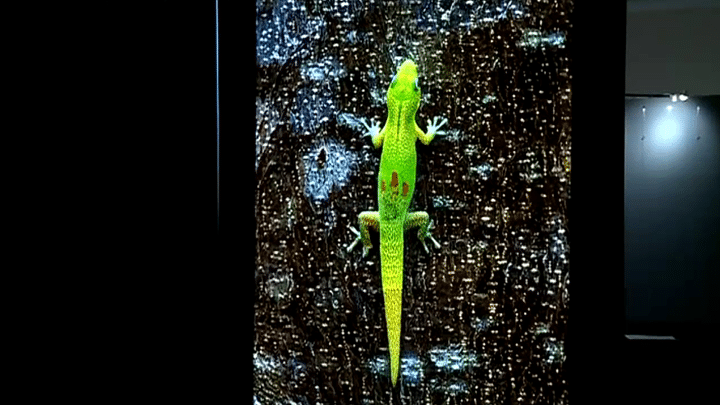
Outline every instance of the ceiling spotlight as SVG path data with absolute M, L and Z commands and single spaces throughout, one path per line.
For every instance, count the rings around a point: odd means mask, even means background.
M 672 94 L 674 95 L 671 95 L 671 98 L 672 102 L 677 102 L 678 96 L 676 94 Z
M 685 102 L 687 99 L 688 101 L 688 96 L 684 94 L 680 94 L 679 97 L 680 101 Z

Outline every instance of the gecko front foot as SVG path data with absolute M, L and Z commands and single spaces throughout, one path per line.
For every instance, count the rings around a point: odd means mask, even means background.
M 435 117 L 432 121 L 428 120 L 428 125 L 427 134 L 430 135 L 430 134 L 435 135 L 445 135 L 447 131 L 443 130 L 439 130 L 439 127 L 440 128 L 447 123 L 447 119 L 443 118 L 441 122 L 437 124 L 438 119 L 440 119 L 440 117 Z
M 369 136 L 373 139 L 375 139 L 380 131 L 380 127 L 378 123 L 375 123 L 374 119 L 370 119 L 370 125 L 368 125 L 367 120 L 363 118 L 359 120 L 367 130 L 368 131 L 363 134 L 363 136 Z

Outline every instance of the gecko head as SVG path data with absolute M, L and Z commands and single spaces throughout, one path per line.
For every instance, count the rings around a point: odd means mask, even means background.
M 417 65 L 412 60 L 407 59 L 400 67 L 397 73 L 393 78 L 388 90 L 388 99 L 393 99 L 397 101 L 404 102 L 410 101 L 418 105 L 421 97 L 421 92 L 418 81 Z

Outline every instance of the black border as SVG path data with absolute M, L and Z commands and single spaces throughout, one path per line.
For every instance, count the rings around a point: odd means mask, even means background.
M 570 314 L 566 346 L 568 358 L 566 363 L 570 387 L 570 403 L 616 402 L 622 381 L 618 372 L 623 363 L 623 337 L 624 317 L 623 284 L 623 198 L 625 54 L 626 2 L 608 2 L 601 5 L 580 1 L 574 3 L 573 28 L 570 45 L 572 58 L 572 109 L 571 194 L 569 220 L 571 257 Z

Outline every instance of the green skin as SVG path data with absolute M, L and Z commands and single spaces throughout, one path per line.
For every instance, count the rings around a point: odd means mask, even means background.
M 417 234 L 425 249 L 429 253 L 424 241 L 428 237 L 438 249 L 440 244 L 429 234 L 432 224 L 427 213 L 423 211 L 407 212 L 415 187 L 417 161 L 415 143 L 417 138 L 426 146 L 437 136 L 445 133 L 437 130 L 446 123 L 445 119 L 438 125 L 428 122 L 428 134 L 424 133 L 416 123 L 415 118 L 421 99 L 421 93 L 418 83 L 417 67 L 413 61 L 405 60 L 389 87 L 387 96 L 388 116 L 384 127 L 380 132 L 377 125 L 370 126 L 365 125 L 376 149 L 383 146 L 378 179 L 378 191 L 379 211 L 364 211 L 360 213 L 358 219 L 360 231 L 350 228 L 358 236 L 348 248 L 349 253 L 359 241 L 363 243 L 363 258 L 372 247 L 369 231 L 370 227 L 380 233 L 380 250 L 382 279 L 391 364 L 391 380 L 394 387 L 398 381 L 399 365 L 402 301 L 403 270 L 404 231 L 419 227 Z

